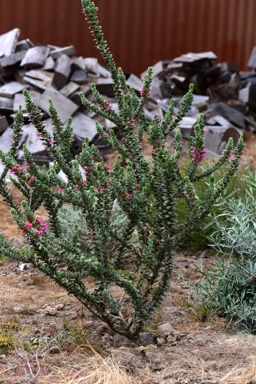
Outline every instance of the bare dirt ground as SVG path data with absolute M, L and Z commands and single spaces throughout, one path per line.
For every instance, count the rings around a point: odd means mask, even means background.
M 145 330 L 157 334 L 157 344 L 137 345 L 120 336 L 113 334 L 107 327 L 81 306 L 78 301 L 31 267 L 22 271 L 19 263 L 6 261 L 0 264 L 0 383 L 32 384 L 36 383 L 69 384 L 134 384 L 215 384 L 220 383 L 243 384 L 256 384 L 256 337 L 239 332 L 235 326 L 224 318 L 213 316 L 203 322 L 204 315 L 200 311 L 196 313 L 187 305 L 188 290 L 177 277 L 181 272 L 187 280 L 196 281 L 199 277 L 194 264 L 201 263 L 211 268 L 213 256 L 206 252 L 200 253 L 178 252 L 176 259 L 176 263 L 171 290 L 167 295 L 161 308 Z M 21 245 L 21 235 L 15 226 L 5 203 L 0 199 L 0 230 L 16 245 Z M 246 147 L 244 161 L 254 167 L 254 162 L 256 140 L 251 140 L 251 145 Z M 13 188 L 18 202 L 21 196 Z M 40 210 L 38 214 L 44 217 L 44 211 Z

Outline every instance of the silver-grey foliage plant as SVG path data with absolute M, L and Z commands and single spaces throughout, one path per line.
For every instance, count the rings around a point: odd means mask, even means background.
M 215 260 L 215 265 L 213 269 L 209 271 L 197 266 L 202 275 L 202 279 L 195 285 L 191 284 L 191 293 L 189 301 L 190 305 L 198 312 L 200 308 L 204 308 L 205 312 L 217 312 L 233 320 L 242 328 L 252 333 L 256 333 L 256 308 L 255 304 L 256 296 L 256 195 L 256 173 L 250 172 L 243 180 L 245 187 L 245 195 L 240 197 L 234 197 L 225 198 L 214 207 L 220 212 L 210 216 L 210 221 L 207 227 L 211 229 L 210 244 L 219 255 Z
M 244 259 L 256 260 L 256 177 L 255 173 L 251 173 L 245 178 L 244 182 L 247 186 L 245 192 L 245 196 L 236 198 L 234 197 L 225 198 L 219 203 L 215 205 L 217 213 L 211 215 L 211 219 L 208 225 L 211 229 L 211 236 L 209 236 L 210 245 L 219 253 L 222 254 L 237 257 Z
M 90 102 L 82 93 L 81 100 L 87 108 L 113 122 L 118 128 L 122 140 L 118 140 L 113 129 L 106 133 L 98 123 L 97 131 L 118 154 L 112 170 L 103 162 L 97 149 L 85 139 L 81 153 L 73 161 L 70 149 L 72 142 L 72 118 L 64 125 L 60 120 L 56 109 L 50 100 L 49 112 L 54 128 L 53 137 L 48 133 L 42 120 L 42 113 L 32 100 L 28 91 L 24 91 L 27 111 L 42 141 L 54 160 L 52 168 L 36 166 L 30 152 L 24 147 L 24 166 L 16 163 L 17 148 L 24 122 L 21 107 L 14 120 L 12 147 L 5 155 L 2 151 L 0 156 L 5 168 L 0 180 L 0 192 L 11 208 L 11 212 L 27 243 L 26 249 L 16 250 L 1 235 L 0 242 L 1 253 L 15 259 L 31 263 L 74 296 L 97 317 L 107 323 L 112 330 L 129 338 L 135 338 L 160 304 L 169 289 L 175 253 L 185 235 L 193 230 L 208 213 L 236 171 L 243 146 L 241 137 L 235 149 L 230 141 L 219 160 L 212 167 L 202 170 L 200 165 L 205 156 L 204 141 L 204 123 L 202 115 L 195 127 L 195 135 L 191 137 L 188 154 L 190 162 L 186 170 L 182 172 L 179 165 L 182 150 L 180 129 L 173 140 L 173 153 L 168 153 L 165 144 L 166 136 L 176 128 L 190 107 L 193 99 L 193 85 L 183 99 L 177 116 L 173 114 L 174 104 L 173 99 L 161 123 L 153 119 L 150 123 L 145 119 L 144 111 L 150 92 L 152 80 L 152 67 L 148 70 L 139 96 L 127 86 L 125 76 L 121 68 L 117 68 L 98 21 L 98 10 L 93 1 L 82 0 L 82 9 L 96 44 L 112 76 L 115 95 L 119 112 L 114 111 L 108 101 L 91 85 L 94 102 Z M 21 206 L 16 206 L 5 179 L 8 171 L 16 175 L 11 179 L 24 196 Z M 229 169 L 217 184 L 210 175 L 229 159 Z M 186 218 L 179 222 L 176 211 L 177 203 L 182 199 L 186 202 L 188 212 Z M 204 197 L 199 197 L 195 190 L 196 182 L 207 177 L 209 184 Z M 153 164 L 149 164 L 143 155 L 142 143 L 146 138 L 151 145 Z M 63 224 L 63 213 L 71 208 L 77 216 L 77 223 Z M 48 213 L 48 223 L 43 222 L 35 213 L 42 204 Z M 67 176 L 67 184 L 59 176 L 60 170 Z M 86 285 L 89 276 L 91 286 Z

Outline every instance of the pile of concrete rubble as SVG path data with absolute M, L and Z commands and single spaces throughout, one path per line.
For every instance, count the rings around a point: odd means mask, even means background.
M 14 115 L 21 104 L 26 118 L 24 97 L 22 92 L 24 88 L 29 89 L 32 97 L 38 106 L 44 113 L 46 127 L 50 133 L 53 129 L 48 113 L 49 104 L 48 99 L 52 100 L 63 123 L 67 122 L 68 118 L 72 115 L 73 121 L 74 139 L 72 149 L 74 154 L 79 153 L 84 137 L 88 137 L 90 142 L 96 144 L 104 158 L 111 150 L 107 144 L 98 134 L 95 127 L 95 120 L 100 121 L 106 131 L 114 126 L 111 122 L 86 109 L 81 102 L 79 94 L 81 91 L 87 98 L 91 96 L 90 83 L 95 83 L 99 92 L 115 105 L 112 79 L 108 70 L 100 64 L 96 58 L 76 56 L 75 46 L 59 47 L 51 45 L 35 45 L 28 39 L 19 41 L 20 30 L 16 28 L 0 36 L 0 149 L 6 152 L 10 146 L 13 120 Z M 171 60 L 160 61 L 153 66 L 153 78 L 152 91 L 145 112 L 146 117 L 150 120 L 155 117 L 162 119 L 169 105 L 171 97 L 175 99 L 175 105 L 178 110 L 181 98 L 187 91 L 190 83 L 195 84 L 195 94 L 192 108 L 188 116 L 184 118 L 180 124 L 184 139 L 193 134 L 193 127 L 200 113 L 204 115 L 206 127 L 205 137 L 208 154 L 218 157 L 230 136 L 236 141 L 243 130 L 256 131 L 256 52 L 254 48 L 247 64 L 252 69 L 247 72 L 241 72 L 236 64 L 227 62 L 221 63 L 216 63 L 217 57 L 213 52 L 193 53 L 188 53 Z M 22 163 L 23 155 L 22 147 L 25 142 L 37 163 L 49 163 L 51 160 L 47 151 L 37 135 L 34 127 L 27 118 L 21 140 L 17 159 Z M 139 77 L 133 74 L 127 74 L 127 85 L 135 89 L 140 94 L 144 73 Z

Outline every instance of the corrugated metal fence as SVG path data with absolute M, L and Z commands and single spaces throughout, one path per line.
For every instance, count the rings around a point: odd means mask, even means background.
M 199 52 L 211 50 L 218 55 L 218 61 L 231 61 L 239 64 L 241 69 L 245 69 L 251 51 L 256 42 L 256 0 L 94 0 L 100 10 L 99 15 L 104 32 L 118 65 L 123 67 L 124 71 L 138 74 L 161 59 L 171 59 L 181 54 L 189 52 Z M 80 0 L 0 0 L 0 34 L 4 33 L 15 27 L 21 28 L 21 37 L 27 37 L 35 43 L 56 45 L 63 46 L 73 44 L 76 48 L 77 54 L 87 57 L 100 57 L 93 43 L 82 14 Z

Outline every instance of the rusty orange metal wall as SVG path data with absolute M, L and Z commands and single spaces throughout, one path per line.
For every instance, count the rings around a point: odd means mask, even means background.
M 171 59 L 181 54 L 189 52 L 198 52 L 211 50 L 217 54 L 219 61 L 231 61 L 239 64 L 241 69 L 245 69 L 250 53 L 256 42 L 256 0 L 94 0 L 99 7 L 99 15 L 103 29 L 117 63 L 127 72 L 133 72 L 138 74 L 161 59 Z M 78 55 L 99 57 L 81 12 L 80 0 L 0 0 L 0 34 L 16 27 L 21 28 L 21 37 L 28 37 L 35 43 L 58 45 L 62 46 L 71 44 L 75 45 Z

